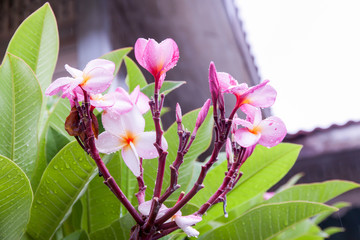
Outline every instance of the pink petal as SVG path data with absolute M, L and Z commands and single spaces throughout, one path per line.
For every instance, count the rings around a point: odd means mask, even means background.
M 225 90 L 232 86 L 234 86 L 238 85 L 238 83 L 230 74 L 223 72 L 217 72 L 217 75 L 219 83 L 221 90 Z
M 150 212 L 152 203 L 152 200 L 149 200 L 139 205 L 138 209 L 141 214 L 145 216 L 148 216 Z M 161 204 L 161 206 L 159 210 L 158 214 L 156 218 L 157 219 L 163 216 L 168 208 L 163 204 Z
M 115 64 L 111 61 L 104 59 L 95 59 L 91 61 L 86 65 L 86 66 L 83 72 L 86 75 L 90 73 L 93 69 L 98 68 L 102 68 L 106 70 L 108 72 L 113 75 L 115 70 Z
M 272 147 L 278 144 L 283 140 L 286 135 L 287 132 L 286 127 L 282 120 L 278 117 L 272 116 L 262 121 L 259 125 L 259 126 L 261 130 L 261 137 L 258 143 L 266 147 Z
M 83 81 L 81 85 L 83 89 L 89 92 L 90 93 L 96 93 L 94 94 L 100 93 L 104 91 L 110 86 L 113 79 L 113 72 L 101 67 L 96 67 L 98 68 L 93 68 L 91 71 L 87 72 L 85 76 L 84 77 L 89 79 L 87 81 Z
M 130 141 L 130 146 L 129 146 L 122 148 L 121 155 L 122 153 L 122 157 L 125 163 L 135 176 L 138 177 L 140 176 L 140 163 L 138 155 L 134 146 Z
M 248 85 L 246 83 L 242 83 L 242 84 L 231 86 L 227 89 L 223 91 L 227 93 L 231 93 L 237 96 L 239 96 L 246 92 L 248 89 Z
M 160 43 L 161 49 L 165 54 L 165 55 L 169 55 L 171 56 L 168 61 L 165 62 L 163 72 L 166 72 L 176 66 L 177 63 L 179 59 L 179 51 L 178 47 L 176 43 L 173 39 L 169 38 L 164 40 Z
M 153 39 L 149 39 L 144 50 L 143 54 L 143 58 L 144 68 L 148 70 L 154 77 L 160 77 L 161 75 L 175 66 L 179 58 L 179 53 L 178 48 L 175 42 L 171 39 L 166 39 L 159 44 Z
M 252 129 L 254 127 L 252 123 L 242 119 L 238 118 L 234 118 L 233 120 L 233 124 L 237 125 L 236 126 L 240 125 L 249 129 Z
M 70 65 L 65 64 L 65 68 L 67 72 L 69 72 L 72 76 L 74 78 L 81 78 L 83 76 L 83 72 L 75 68 L 68 66 Z
M 147 112 L 150 108 L 149 103 L 149 99 L 146 95 L 141 92 L 140 93 L 140 89 L 139 84 L 133 91 L 130 95 L 130 96 L 132 103 L 136 105 L 141 113 L 143 114 Z
M 143 117 L 136 107 L 134 107 L 127 113 L 119 115 L 115 114 L 109 114 L 108 111 L 105 111 L 102 116 L 102 122 L 105 129 L 107 131 L 119 137 L 123 135 L 127 132 L 131 132 L 131 134 L 136 135 L 137 135 L 143 132 L 145 127 L 145 121 Z
M 110 107 L 114 105 L 115 103 L 115 92 L 107 94 L 104 95 L 100 94 L 95 94 L 97 95 L 92 94 L 90 97 L 91 103 L 92 106 L 105 109 Z
M 190 226 L 191 226 L 201 221 L 203 219 L 199 216 L 194 215 L 191 215 L 187 216 L 176 216 L 175 219 L 176 224 L 190 237 L 197 237 L 199 234 L 199 232 Z
M 200 111 L 199 110 L 198 116 L 196 120 L 195 127 L 196 129 L 200 127 L 204 121 L 208 113 L 210 107 L 211 101 L 212 100 L 208 99 L 207 100 L 204 104 Z
M 250 88 L 247 92 L 242 95 L 243 102 L 248 103 L 254 106 L 263 108 L 272 106 L 275 101 L 277 93 L 275 89 L 269 85 L 266 84 L 270 81 L 269 80 L 265 80 L 265 81 L 255 86 Z
M 146 46 L 148 42 L 149 41 L 143 38 L 139 38 L 136 42 L 134 47 L 135 57 L 138 62 L 142 67 L 146 68 L 145 65 L 143 57 L 144 51 Z
M 139 156 L 145 159 L 152 159 L 156 157 L 158 157 L 158 153 L 156 148 L 155 148 L 154 144 L 156 140 L 156 133 L 154 132 L 144 132 L 138 135 L 137 135 L 135 143 L 134 143 Z M 167 144 L 166 140 L 163 136 L 162 139 L 162 146 L 164 150 L 167 150 Z
M 244 128 L 243 128 L 236 130 L 234 137 L 236 142 L 241 146 L 246 148 L 254 145 L 258 142 L 261 136 L 261 134 L 257 134 L 251 133 L 248 129 Z
M 232 144 L 230 138 L 227 138 L 226 145 L 226 157 L 228 160 L 231 165 L 234 161 L 234 157 L 232 148 Z
M 53 83 L 52 82 L 46 90 L 45 93 L 46 95 L 51 96 L 56 94 L 60 91 L 63 91 L 64 87 L 66 89 L 74 80 L 73 78 L 67 77 L 57 78 Z
M 258 108 L 253 106 L 253 105 L 248 104 L 244 104 L 240 107 L 243 112 L 247 115 L 246 120 L 252 123 L 254 124 L 252 125 L 257 125 L 262 121 L 262 117 L 261 110 Z
M 115 152 L 119 150 L 123 147 L 120 140 L 117 136 L 115 136 L 110 133 L 105 131 L 98 136 L 98 139 L 95 139 L 95 143 L 98 150 L 100 152 L 109 154 L 110 153 Z

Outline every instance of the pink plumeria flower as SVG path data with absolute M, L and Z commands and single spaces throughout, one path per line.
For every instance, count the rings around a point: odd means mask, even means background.
M 104 113 L 102 116 L 102 122 L 106 131 L 100 134 L 96 142 L 96 146 L 100 152 L 109 154 L 110 153 L 115 152 L 121 149 L 122 158 L 126 164 L 136 177 L 140 176 L 140 162 L 139 157 L 146 159 L 151 159 L 159 156 L 154 144 L 156 140 L 156 134 L 154 131 L 150 132 L 144 132 L 145 125 L 145 121 L 142 115 L 135 105 L 130 111 L 124 114 L 111 116 L 113 115 Z M 162 141 L 162 147 L 165 151 L 168 146 L 165 138 L 163 136 Z
M 66 64 L 65 69 L 70 73 L 72 77 L 63 77 L 56 80 L 46 89 L 45 94 L 50 96 L 56 94 L 60 91 L 64 92 L 63 93 L 62 97 L 67 97 L 71 100 L 70 96 L 74 95 L 73 90 L 77 91 L 76 88 L 80 87 L 86 91 L 93 94 L 97 94 L 102 92 L 106 90 L 110 85 L 113 78 L 115 68 L 115 64 L 109 60 L 101 59 L 95 59 L 88 63 L 83 71 L 73 68 Z
M 249 88 L 247 84 L 243 83 L 239 84 L 230 74 L 222 72 L 217 72 L 217 76 L 220 84 L 220 88 L 221 88 L 223 92 L 231 93 L 235 95 L 237 100 L 236 105 L 237 107 L 241 107 L 244 104 L 249 104 L 258 107 L 264 108 L 272 106 L 275 101 L 277 93 L 275 89 L 269 85 L 268 86 L 269 80 L 266 80 L 259 84 L 255 86 Z
M 158 44 L 154 39 L 149 39 L 139 38 L 136 42 L 134 47 L 135 55 L 136 59 L 140 65 L 150 72 L 155 78 L 155 88 L 160 89 L 165 78 L 166 72 L 171 69 L 176 65 L 179 58 L 179 52 L 178 47 L 174 40 L 169 38 L 165 40 Z
M 198 237 L 199 233 L 197 230 L 190 226 L 194 225 L 202 220 L 203 219 L 199 216 L 195 215 L 182 216 L 182 215 L 181 211 L 178 211 L 175 215 L 168 220 L 169 221 L 175 221 L 175 222 L 178 226 L 180 228 L 189 236 L 187 237 Z M 144 216 L 148 216 L 150 212 L 152 203 L 152 199 L 139 205 L 138 209 L 140 213 L 144 215 Z M 160 209 L 156 218 L 157 219 L 161 217 L 165 214 L 168 209 L 165 205 L 161 204 L 161 205 Z
M 286 135 L 287 131 L 285 125 L 280 118 L 273 116 L 269 117 L 264 120 L 262 118 L 260 109 L 259 109 L 247 104 L 242 106 L 242 110 L 247 114 L 247 120 L 237 118 L 233 120 L 234 124 L 244 126 L 244 128 L 236 129 L 234 136 L 235 141 L 242 147 L 248 147 L 253 146 L 257 143 L 266 147 L 272 147 L 276 145 L 282 141 Z

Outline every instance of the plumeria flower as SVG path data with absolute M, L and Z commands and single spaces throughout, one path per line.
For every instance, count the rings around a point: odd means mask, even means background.
M 96 142 L 96 146 L 99 152 L 110 154 L 109 153 L 115 152 L 121 149 L 122 158 L 126 164 L 136 177 L 140 176 L 140 164 L 139 157 L 146 159 L 151 159 L 158 156 L 157 150 L 153 144 L 156 142 L 156 134 L 154 131 L 150 132 L 144 132 L 145 125 L 145 121 L 141 113 L 135 105 L 129 112 L 119 115 L 113 115 L 104 113 L 102 116 L 102 122 L 106 131 L 100 134 Z M 165 151 L 167 148 L 167 143 L 164 137 L 162 139 L 162 147 Z
M 189 236 L 187 237 L 198 237 L 199 233 L 197 230 L 190 226 L 194 225 L 202 220 L 203 219 L 199 216 L 195 215 L 182 216 L 182 215 L 181 211 L 178 211 L 175 215 L 168 220 L 169 221 L 175 221 L 175 222 L 178 226 L 180 228 Z M 139 205 L 138 209 L 143 216 L 148 216 L 150 212 L 152 203 L 152 199 Z M 168 209 L 165 205 L 161 204 L 160 209 L 156 218 L 157 219 L 161 217 L 165 214 Z
M 46 89 L 45 94 L 50 96 L 56 94 L 61 91 L 63 92 L 62 97 L 67 97 L 70 99 L 74 95 L 74 91 L 79 93 L 80 87 L 89 93 L 96 94 L 100 93 L 104 91 L 110 86 L 113 76 L 115 68 L 115 64 L 109 60 L 101 59 L 96 59 L 89 62 L 86 66 L 83 71 L 73 68 L 66 64 L 65 69 L 70 73 L 72 77 L 63 77 L 56 80 Z
M 247 114 L 247 119 L 245 120 L 238 118 L 233 119 L 233 124 L 245 126 L 244 127 L 236 130 L 234 136 L 235 141 L 242 147 L 248 147 L 253 146 L 257 143 L 266 147 L 272 147 L 276 145 L 281 142 L 284 138 L 287 132 L 285 125 L 279 117 L 272 116 L 262 121 L 261 110 L 259 109 L 247 104 L 242 106 L 242 110 Z
M 268 86 L 269 80 L 266 80 L 259 84 L 255 86 L 249 88 L 247 84 L 243 83 L 239 84 L 230 74 L 222 72 L 217 72 L 217 77 L 221 88 L 223 92 L 235 94 L 237 100 L 236 107 L 240 107 L 244 104 L 249 104 L 254 106 L 263 108 L 272 106 L 275 101 L 277 93 L 275 89 L 269 85 Z
M 150 109 L 149 104 L 149 98 L 144 94 L 140 91 L 140 87 L 138 85 L 132 92 L 131 94 L 128 94 L 128 92 L 122 88 L 118 87 L 113 94 L 114 96 L 115 103 L 108 108 L 105 108 L 105 113 L 111 115 L 112 117 L 116 117 L 116 115 L 120 115 L 129 112 L 135 105 L 142 115 L 143 114 L 145 113 Z
M 179 58 L 179 52 L 178 47 L 174 40 L 169 38 L 165 40 L 158 44 L 154 39 L 148 39 L 140 38 L 136 41 L 134 49 L 136 58 L 139 64 L 147 70 L 154 76 L 155 80 L 155 86 L 160 89 L 165 78 L 166 72 L 171 69 L 176 65 Z

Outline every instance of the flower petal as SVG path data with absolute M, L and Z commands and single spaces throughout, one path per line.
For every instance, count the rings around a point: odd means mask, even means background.
M 146 113 L 150 108 L 149 103 L 149 99 L 146 95 L 141 92 L 140 93 L 140 89 L 139 84 L 133 91 L 130 95 L 130 96 L 132 103 L 136 105 L 141 113 L 142 114 Z
M 247 115 L 246 120 L 252 123 L 254 124 L 252 125 L 257 125 L 262 121 L 262 117 L 261 110 L 258 108 L 253 106 L 253 105 L 248 104 L 244 104 L 240 107 L 243 112 Z
M 244 120 L 240 118 L 234 118 L 233 120 L 233 124 L 237 125 L 236 126 L 240 125 L 245 127 L 249 129 L 252 129 L 253 128 L 253 124 L 251 122 Z
M 286 135 L 287 132 L 286 127 L 282 120 L 280 118 L 273 116 L 272 116 L 260 122 L 259 126 L 261 130 L 261 137 L 258 143 L 266 147 L 272 147 L 278 144 L 283 140 Z
M 138 206 L 138 209 L 141 214 L 145 216 L 148 216 L 150 212 L 152 203 L 152 200 L 150 200 L 143 203 Z M 163 216 L 168 208 L 163 204 L 161 204 L 161 206 L 159 210 L 158 214 L 156 218 L 157 219 Z
M 217 76 L 221 90 L 225 90 L 232 86 L 234 86 L 238 85 L 238 83 L 230 74 L 223 72 L 217 72 Z
M 83 71 L 84 74 L 86 75 L 90 73 L 93 69 L 98 68 L 102 68 L 111 73 L 112 74 L 114 73 L 115 69 L 115 64 L 111 61 L 104 59 L 94 59 L 88 63 Z
M 243 102 L 248 103 L 256 107 L 260 107 L 262 108 L 269 107 L 273 105 L 275 101 L 277 93 L 275 89 L 269 85 L 266 84 L 270 81 L 266 80 L 261 83 L 255 86 L 250 88 L 242 97 L 243 98 Z
M 138 177 L 140 176 L 140 163 L 138 155 L 134 146 L 132 143 L 133 142 L 130 142 L 130 146 L 125 146 L 127 147 L 122 148 L 121 155 L 122 153 L 122 157 L 125 163 L 135 176 Z
M 134 47 L 135 57 L 138 62 L 141 66 L 145 68 L 145 65 L 143 57 L 145 48 L 148 42 L 149 41 L 143 38 L 139 38 L 136 42 Z
M 122 146 L 119 138 L 106 131 L 105 131 L 98 136 L 98 139 L 95 139 L 95 143 L 98 150 L 100 152 L 109 154 L 110 153 L 115 152 L 122 148 L 124 146 Z
M 175 219 L 176 224 L 190 237 L 197 237 L 199 234 L 199 232 L 193 228 L 191 226 L 201 221 L 203 219 L 199 216 L 194 215 L 191 215 L 187 216 L 176 216 Z
M 75 68 L 68 66 L 70 65 L 65 64 L 65 68 L 68 73 L 70 73 L 73 78 L 81 78 L 83 76 L 83 72 L 82 71 Z
M 135 146 L 139 156 L 145 159 L 152 159 L 159 156 L 156 148 L 154 144 L 156 140 L 156 133 L 152 131 L 153 132 L 144 132 L 138 135 L 135 142 Z M 167 148 L 167 143 L 164 137 L 162 138 L 162 142 L 163 148 L 165 144 L 166 145 L 166 149 L 164 148 L 165 151 Z
M 76 80 L 75 79 L 68 77 L 57 78 L 53 83 L 52 82 L 46 90 L 45 93 L 46 95 L 51 96 L 56 94 L 60 91 L 62 91 L 68 87 L 68 85 L 70 85 L 72 81 Z
M 261 134 L 260 133 L 256 134 L 252 133 L 247 129 L 246 128 L 242 128 L 235 131 L 234 137 L 235 141 L 241 146 L 246 148 L 254 145 L 258 142 L 261 136 Z
M 98 68 L 94 68 L 85 75 L 84 78 L 88 78 L 88 80 L 84 80 L 81 85 L 83 89 L 89 92 L 90 93 L 96 93 L 94 94 L 100 93 L 104 91 L 110 86 L 113 79 L 113 72 L 101 67 L 96 67 Z
M 164 40 L 160 43 L 160 44 L 162 52 L 166 55 L 171 56 L 168 58 L 166 57 L 167 60 L 165 61 L 164 66 L 163 72 L 166 72 L 176 66 L 177 63 L 179 59 L 179 51 L 178 47 L 176 43 L 173 39 L 169 38 Z

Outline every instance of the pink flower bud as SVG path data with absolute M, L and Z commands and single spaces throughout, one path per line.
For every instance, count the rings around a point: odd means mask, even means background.
M 204 121 L 208 113 L 210 106 L 210 104 L 211 102 L 209 98 L 204 104 L 199 113 L 196 121 L 195 129 L 198 129 Z
M 177 123 L 181 123 L 182 121 L 182 113 L 181 108 L 178 102 L 176 105 L 176 121 Z
M 213 62 L 210 63 L 209 72 L 209 87 L 213 103 L 214 104 L 216 104 L 218 98 L 220 94 L 220 87 L 217 75 L 215 66 Z

